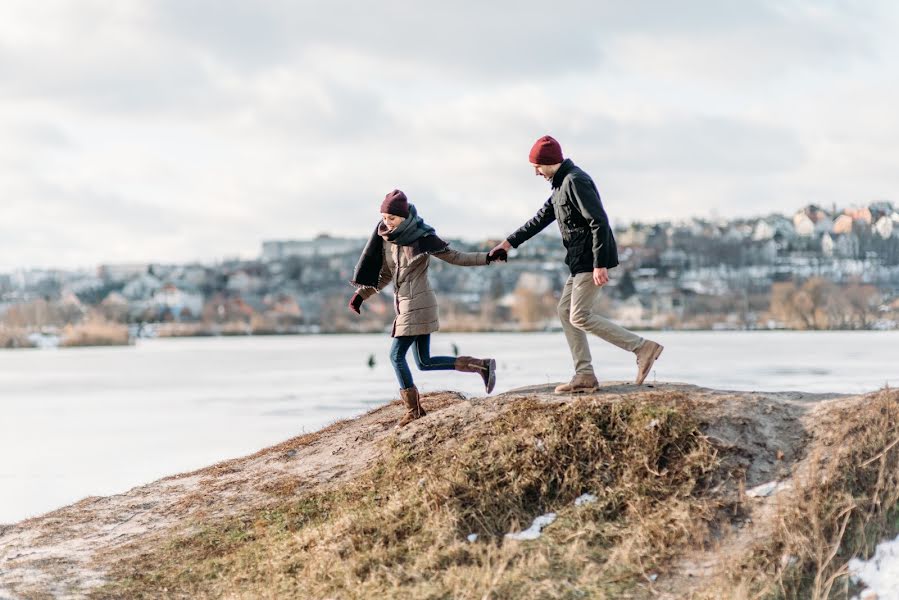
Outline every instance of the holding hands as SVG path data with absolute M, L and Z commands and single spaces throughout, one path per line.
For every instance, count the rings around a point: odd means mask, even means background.
M 508 259 L 507 251 L 501 248 L 497 249 L 495 248 L 491 250 L 487 257 L 487 264 L 490 264 L 491 262 L 500 261 L 506 262 Z
M 488 253 L 487 262 L 488 264 L 495 261 L 508 261 L 508 252 L 511 248 L 511 244 L 506 240 L 497 245 Z

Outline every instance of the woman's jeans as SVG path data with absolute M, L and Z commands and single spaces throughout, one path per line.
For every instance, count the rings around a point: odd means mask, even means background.
M 430 334 L 414 336 L 399 336 L 394 338 L 390 354 L 390 359 L 397 376 L 401 389 L 411 388 L 414 384 L 413 379 L 406 358 L 409 348 L 414 346 L 414 357 L 418 367 L 421 371 L 446 370 L 454 370 L 456 357 L 444 356 L 430 357 Z

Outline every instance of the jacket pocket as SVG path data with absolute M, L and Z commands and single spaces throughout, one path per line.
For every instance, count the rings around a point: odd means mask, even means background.
M 592 268 L 592 236 L 587 227 L 580 227 L 578 228 L 573 228 L 569 233 L 568 253 L 569 257 L 569 267 L 584 267 L 588 266 Z

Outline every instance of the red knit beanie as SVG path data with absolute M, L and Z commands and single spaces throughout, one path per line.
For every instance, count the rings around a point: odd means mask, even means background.
M 409 205 L 406 195 L 401 191 L 396 189 L 386 195 L 384 200 L 381 205 L 380 212 L 406 218 L 409 216 Z
M 555 165 L 564 161 L 560 144 L 550 136 L 546 135 L 537 140 L 530 151 L 529 160 L 531 164 L 542 165 Z

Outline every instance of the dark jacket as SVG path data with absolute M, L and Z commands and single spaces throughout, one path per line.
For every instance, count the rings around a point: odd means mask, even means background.
M 618 265 L 617 246 L 606 214 L 603 208 L 598 190 L 589 175 L 575 165 L 570 159 L 565 159 L 552 179 L 552 195 L 538 211 L 535 216 L 507 238 L 512 247 L 517 247 L 544 229 L 555 219 L 558 223 L 566 251 L 566 262 L 572 275 L 589 272 L 596 268 L 612 268 Z

